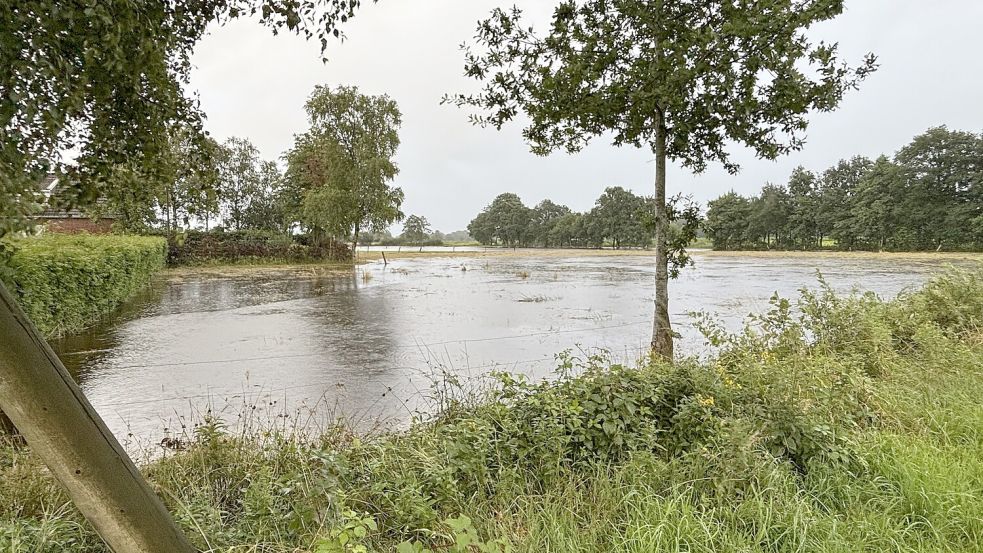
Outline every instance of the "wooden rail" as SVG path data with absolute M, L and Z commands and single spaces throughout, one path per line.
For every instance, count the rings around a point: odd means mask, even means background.
M 114 553 L 191 553 L 195 551 L 125 451 L 87 400 L 59 359 L 16 303 L 4 286 L 0 283 L 0 408 L 10 419 L 31 448 L 44 462 L 67 491 L 74 503 Z

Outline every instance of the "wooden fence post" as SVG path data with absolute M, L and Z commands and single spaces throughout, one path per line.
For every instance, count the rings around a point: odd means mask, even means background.
M 191 553 L 195 551 L 117 440 L 83 395 L 71 376 L 4 286 L 0 282 L 0 407 L 12 421 L 33 451 L 41 458 L 64 487 L 74 503 L 114 553 Z

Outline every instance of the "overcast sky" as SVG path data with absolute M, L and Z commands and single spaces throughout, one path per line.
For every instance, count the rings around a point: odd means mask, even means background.
M 498 0 L 381 0 L 377 5 L 366 4 L 345 27 L 346 41 L 329 44 L 328 63 L 322 64 L 318 44 L 290 35 L 276 36 L 254 21 L 242 20 L 212 30 L 195 51 L 191 88 L 199 94 L 207 119 L 206 128 L 220 141 L 232 136 L 248 137 L 267 159 L 277 159 L 307 127 L 303 104 L 315 85 L 356 85 L 365 93 L 389 95 L 397 101 L 404 117 L 397 163 L 401 169 L 395 183 L 405 191 L 404 213 L 425 215 L 436 229 L 448 232 L 465 228 L 469 221 L 500 192 L 516 192 L 530 207 L 546 197 L 577 210 L 587 210 L 605 187 L 619 185 L 641 194 L 651 194 L 653 170 L 650 153 L 629 148 L 616 148 L 601 140 L 579 154 L 536 157 L 522 140 L 518 122 L 500 132 L 470 126 L 465 110 L 439 104 L 443 93 L 473 89 L 475 85 L 462 77 L 463 57 L 458 45 L 473 36 L 476 23 L 495 7 L 512 5 Z M 754 195 L 765 182 L 783 182 L 797 164 L 819 171 L 847 156 L 891 154 L 915 135 L 934 125 L 979 132 L 983 127 L 983 0 L 847 0 L 845 14 L 810 31 L 814 38 L 839 42 L 842 56 L 854 64 L 870 51 L 879 57 L 880 68 L 859 90 L 848 95 L 837 112 L 812 115 L 805 149 L 775 162 L 758 160 L 746 150 L 731 149 L 744 170 L 734 177 L 717 166 L 698 176 L 672 166 L 668 172 L 668 192 L 690 194 L 702 203 L 730 190 Z M 556 1 L 518 1 L 531 21 L 543 29 Z

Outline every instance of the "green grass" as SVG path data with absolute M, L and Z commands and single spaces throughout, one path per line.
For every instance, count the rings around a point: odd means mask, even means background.
M 825 288 L 794 303 L 778 299 L 744 331 L 733 335 L 706 320 L 702 327 L 718 351 L 712 358 L 623 368 L 602 358 L 560 357 L 556 380 L 538 385 L 502 374 L 493 393 L 440 395 L 441 414 L 400 434 L 362 438 L 340 427 L 307 438 L 274 431 L 230 433 L 213 421 L 200 427 L 188 449 L 148 465 L 144 471 L 198 547 L 209 551 L 266 552 L 391 550 L 567 552 L 938 552 L 983 550 L 983 361 L 983 280 L 972 273 L 951 273 L 896 301 L 886 303 L 870 296 L 841 298 Z M 105 551 L 28 449 L 0 448 L 0 551 Z M 470 540 L 481 541 L 482 548 L 461 545 Z

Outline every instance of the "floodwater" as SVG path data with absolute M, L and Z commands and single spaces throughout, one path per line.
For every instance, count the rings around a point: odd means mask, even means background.
M 651 256 L 557 252 L 520 255 L 467 254 L 450 257 L 420 257 L 368 263 L 351 270 L 331 271 L 308 268 L 223 269 L 170 272 L 94 329 L 53 344 L 113 433 L 131 447 L 146 447 L 165 436 L 180 435 L 209 412 L 233 425 L 242 421 L 306 426 L 341 416 L 364 428 L 381 420 L 393 425 L 405 424 L 415 412 L 426 411 L 433 381 L 451 375 L 469 387 L 493 370 L 506 370 L 540 378 L 552 374 L 557 352 L 605 349 L 617 360 L 632 361 L 645 351 L 651 330 L 653 277 Z M 816 286 L 818 269 L 838 291 L 856 287 L 888 297 L 919 284 L 944 265 L 933 256 L 817 255 L 727 255 L 695 253 L 696 264 L 671 283 L 671 310 L 682 353 L 699 353 L 704 345 L 687 313 L 703 310 L 716 313 L 733 328 L 749 313 L 766 311 L 772 293 L 794 298 L 800 288 Z

